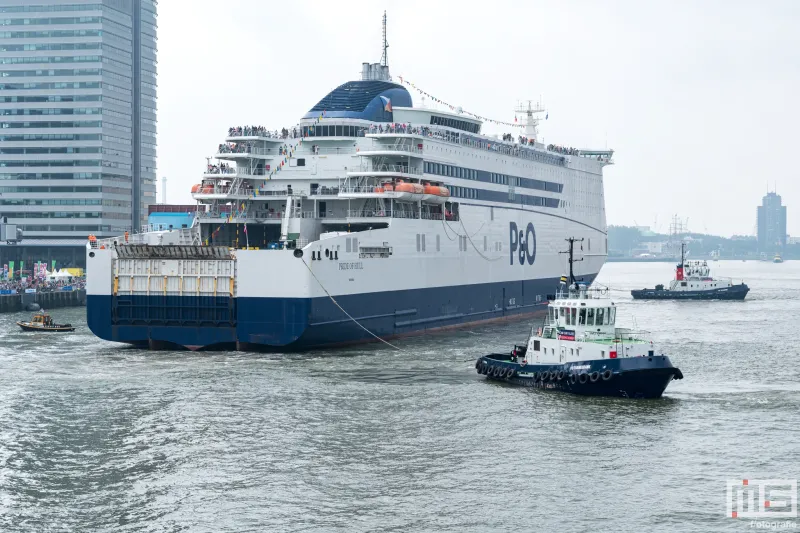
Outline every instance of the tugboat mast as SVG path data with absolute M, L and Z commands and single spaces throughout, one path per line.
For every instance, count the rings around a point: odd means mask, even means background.
M 567 251 L 559 252 L 561 254 L 568 254 L 569 274 L 569 286 L 577 283 L 573 270 L 573 263 L 576 262 L 583 261 L 583 258 L 579 259 L 574 259 L 574 244 L 577 242 L 583 243 L 584 238 L 578 239 L 571 237 L 565 240 L 569 243 L 569 247 Z

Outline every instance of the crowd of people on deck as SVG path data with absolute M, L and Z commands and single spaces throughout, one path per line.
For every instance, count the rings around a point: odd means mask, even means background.
M 235 173 L 236 168 L 226 163 L 214 164 L 208 163 L 206 174 L 228 174 Z
M 289 138 L 299 138 L 297 127 L 291 130 L 284 128 L 277 130 L 271 131 L 262 126 L 240 126 L 238 127 L 230 127 L 228 130 L 228 136 L 230 137 L 247 136 L 245 137 L 256 136 L 270 138 L 280 138 L 284 139 Z
M 535 146 L 535 140 L 521 135 L 515 140 L 513 134 L 508 133 L 502 135 L 502 142 L 480 137 L 473 136 L 466 132 L 461 133 L 448 130 L 423 126 L 414 126 L 410 123 L 388 123 L 386 124 L 372 124 L 366 129 L 369 134 L 388 133 L 415 134 L 473 147 L 497 152 L 527 159 L 537 160 L 547 157 L 539 151 L 528 148 Z M 274 138 L 297 138 L 299 133 L 297 128 L 270 131 L 262 126 L 229 127 L 229 136 L 258 136 Z M 219 153 L 245 153 L 250 149 L 245 143 L 231 143 L 219 145 Z M 579 149 L 551 144 L 546 147 L 547 151 L 564 155 L 582 155 Z M 209 165 L 209 173 L 230 173 L 236 171 L 225 164 L 219 166 L 215 165 Z M 279 155 L 286 155 L 288 150 L 284 147 L 279 150 Z M 603 158 L 598 155 L 598 161 Z
M 36 289 L 37 292 L 54 292 L 62 290 L 65 287 L 71 287 L 76 290 L 85 288 L 85 278 L 81 277 L 74 277 L 63 280 L 44 280 L 35 278 L 33 279 L 28 278 L 26 281 L 18 280 L 14 280 L 0 281 L 0 290 L 8 291 L 9 290 L 19 294 L 23 293 L 27 289 Z
M 547 145 L 547 150 L 550 151 L 566 155 L 580 155 L 580 150 L 570 147 L 569 148 L 560 146 L 553 144 Z
M 221 143 L 218 148 L 218 153 L 224 154 L 227 153 L 246 153 L 250 152 L 251 147 L 249 143 Z

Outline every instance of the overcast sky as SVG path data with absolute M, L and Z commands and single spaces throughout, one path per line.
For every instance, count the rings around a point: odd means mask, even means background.
M 363 1 L 163 0 L 159 2 L 158 176 L 168 176 L 168 203 L 191 203 L 190 186 L 199 182 L 206 161 L 232 125 L 257 124 L 273 129 L 292 125 L 331 89 L 346 81 L 359 78 L 361 62 L 381 59 L 381 13 L 388 11 L 389 70 L 396 79 L 400 74 L 431 94 L 471 112 L 499 120 L 514 121 L 513 108 L 520 99 L 542 99 L 550 114 L 540 131 L 543 141 L 584 148 L 614 148 L 616 164 L 604 170 L 608 224 L 654 226 L 666 233 L 672 213 L 688 219 L 691 230 L 723 235 L 754 234 L 757 207 L 768 186 L 781 194 L 788 209 L 788 233 L 800 236 L 800 182 L 794 157 L 800 145 L 800 1 L 540 2 Z M 486 126 L 488 133 L 512 131 Z

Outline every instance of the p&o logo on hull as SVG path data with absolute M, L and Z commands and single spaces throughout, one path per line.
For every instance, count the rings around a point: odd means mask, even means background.
M 536 236 L 533 224 L 529 223 L 524 231 L 519 230 L 515 222 L 510 222 L 510 264 L 514 265 L 516 257 L 520 265 L 524 265 L 527 261 L 527 265 L 533 265 L 536 254 Z

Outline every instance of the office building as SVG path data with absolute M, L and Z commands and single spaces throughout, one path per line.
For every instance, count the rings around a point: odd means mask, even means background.
M 157 3 L 153 0 L 0 0 L 0 215 L 23 230 L 23 241 L 15 246 L 0 242 L 0 261 L 56 261 L 65 266 L 83 264 L 87 236 L 92 233 L 100 238 L 137 230 L 147 222 L 149 204 L 155 204 L 156 112 L 156 29 Z
M 783 253 L 786 244 L 787 234 L 787 207 L 783 206 L 781 197 L 774 192 L 769 192 L 762 198 L 762 205 L 757 207 L 757 215 L 758 219 L 757 224 L 758 246 L 759 251 L 770 254 L 775 253 Z

